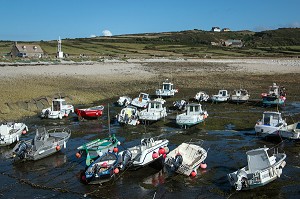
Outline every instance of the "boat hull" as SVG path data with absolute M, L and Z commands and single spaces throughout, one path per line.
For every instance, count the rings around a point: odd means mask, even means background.
M 9 123 L 5 124 L 2 124 L 0 127 L 0 146 L 5 146 L 10 145 L 15 142 L 19 141 L 20 136 L 28 131 L 28 127 L 23 123 Z

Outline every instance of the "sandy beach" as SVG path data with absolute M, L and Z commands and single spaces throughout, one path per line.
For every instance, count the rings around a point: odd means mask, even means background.
M 58 64 L 54 64 L 41 62 L 37 63 L 0 63 L 0 78 L 2 94 L 0 100 L 0 120 L 16 120 L 26 116 L 31 116 L 37 114 L 41 105 L 36 107 L 36 102 L 42 98 L 46 98 L 49 102 L 54 95 L 61 94 L 67 97 L 71 103 L 78 104 L 92 103 L 96 101 L 115 97 L 127 94 L 131 95 L 143 90 L 147 91 L 155 89 L 164 79 L 168 78 L 173 80 L 178 87 L 199 89 L 216 90 L 221 86 L 230 89 L 241 85 L 251 91 L 259 92 L 258 89 L 262 92 L 273 82 L 275 81 L 286 86 L 291 85 L 290 91 L 297 90 L 296 86 L 300 81 L 299 75 L 300 71 L 300 59 L 200 59 L 173 59 L 161 58 L 159 59 L 129 59 L 125 61 L 117 60 L 104 60 L 104 62 L 87 62 L 79 63 L 62 61 Z M 292 92 L 296 98 L 296 93 Z

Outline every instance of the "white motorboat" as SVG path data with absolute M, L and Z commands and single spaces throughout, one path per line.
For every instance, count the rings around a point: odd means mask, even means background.
M 160 157 L 169 152 L 168 145 L 169 141 L 166 139 L 144 138 L 146 139 L 141 139 L 141 143 L 139 145 L 128 148 L 125 150 L 120 152 L 119 155 L 121 164 L 120 165 L 121 169 L 130 168 L 128 167 L 135 169 L 146 166 L 147 165 L 153 162 L 159 158 Z
M 260 133 L 264 135 L 277 134 L 279 130 L 284 129 L 287 125 L 286 121 L 284 119 L 283 120 L 280 112 L 265 111 L 263 114 L 263 118 L 257 121 L 257 122 L 255 125 L 255 131 L 256 133 Z
M 285 153 L 279 153 L 274 151 L 274 154 L 270 156 L 268 153 L 269 148 L 263 147 L 265 148 L 260 148 L 252 150 L 246 152 L 247 156 L 248 165 L 232 173 L 228 174 L 227 175 L 230 183 L 237 191 L 251 189 L 270 183 L 282 175 L 282 169 L 285 167 L 286 163 L 285 161 L 286 155 Z
M 203 111 L 202 109 L 202 105 L 200 104 L 195 103 L 191 103 L 187 105 L 186 106 L 186 112 L 178 115 L 176 117 L 176 124 L 177 124 L 182 127 L 186 127 L 195 125 L 204 121 L 208 116 L 208 115 L 207 111 Z
M 300 122 L 296 122 L 296 123 L 285 126 L 279 129 L 277 134 L 280 136 L 284 138 L 298 140 L 300 139 Z
M 157 89 L 156 91 L 156 95 L 162 97 L 171 97 L 175 95 L 176 92 L 177 94 L 178 90 L 176 89 L 174 89 L 174 87 L 173 83 L 169 82 L 169 81 L 167 78 L 165 82 L 163 82 L 162 89 Z
M 9 145 L 17 141 L 19 141 L 19 139 L 22 134 L 26 134 L 27 130 L 28 132 L 28 128 L 24 123 L 20 123 L 8 122 L 9 123 L 1 124 L 0 129 L 0 146 L 4 146 Z
M 215 103 L 220 102 L 225 102 L 229 100 L 230 96 L 227 90 L 219 90 L 219 91 L 217 95 L 213 95 L 211 98 L 212 102 L 217 102 Z
M 137 107 L 132 106 L 128 106 L 124 108 L 123 108 L 117 116 L 117 120 L 120 124 L 124 124 L 135 125 L 139 124 L 139 110 L 138 112 Z
M 52 100 L 52 104 L 51 107 L 44 109 L 41 112 L 41 118 L 45 118 L 58 119 L 56 118 L 62 119 L 63 117 L 67 117 L 69 114 L 74 112 L 74 108 L 73 105 L 67 104 L 65 100 L 65 99 L 60 98 L 58 99 L 56 98 Z
M 140 113 L 139 119 L 141 120 L 148 121 L 157 121 L 161 119 L 166 117 L 167 115 L 166 107 L 163 107 L 162 103 L 158 101 L 149 101 L 148 104 L 147 109 L 142 110 Z
M 117 100 L 117 104 L 120 106 L 125 106 L 125 107 L 129 105 L 132 101 L 132 99 L 130 97 L 126 96 L 122 96 L 118 98 L 120 99 Z
M 146 108 L 149 101 L 150 101 L 149 94 L 145 93 L 140 93 L 138 97 L 133 99 L 131 103 L 131 105 L 135 106 L 139 108 Z
M 204 169 L 208 166 L 204 163 L 204 161 L 207 157 L 207 152 L 202 146 L 204 141 L 202 140 L 194 140 L 192 139 L 191 141 L 182 143 L 177 147 L 166 155 L 165 161 L 165 165 L 167 169 L 167 170 L 188 176 L 197 174 L 197 169 L 200 167 Z
M 231 94 L 230 100 L 235 103 L 240 103 L 247 102 L 249 100 L 250 96 L 247 90 L 243 89 L 236 89 L 235 91 L 234 89 L 232 96 Z
M 201 102 L 205 101 L 205 102 L 209 100 L 209 96 L 205 91 L 201 91 L 197 93 L 194 98 L 196 101 Z

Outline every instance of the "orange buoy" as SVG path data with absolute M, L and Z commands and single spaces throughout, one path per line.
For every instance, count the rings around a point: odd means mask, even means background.
M 76 158 L 81 158 L 81 155 L 78 151 L 76 154 Z
M 114 171 L 115 174 L 118 174 L 119 173 L 119 169 L 117 168 L 115 168 Z
M 166 154 L 163 154 L 163 155 L 164 160 L 167 156 Z
M 118 153 L 118 148 L 116 147 L 114 147 L 113 151 L 114 153 Z
M 56 147 L 57 152 L 58 151 L 62 148 L 58 145 Z
M 24 135 L 27 133 L 26 130 L 23 130 L 22 133 Z
M 68 117 L 68 114 L 66 113 L 63 115 L 66 117 Z
M 197 175 L 196 171 L 193 170 L 190 175 L 191 177 L 195 177 Z
M 205 163 L 201 163 L 200 165 L 201 169 L 206 169 L 207 168 L 207 164 Z
M 158 158 L 159 155 L 157 155 L 159 154 L 154 151 L 152 155 L 153 160 L 154 159 Z

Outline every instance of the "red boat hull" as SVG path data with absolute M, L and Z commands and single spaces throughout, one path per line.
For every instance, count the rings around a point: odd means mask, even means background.
M 97 109 L 76 109 L 75 112 L 78 116 L 78 117 L 87 118 L 97 118 L 101 116 L 102 116 L 103 112 L 103 110 Z

